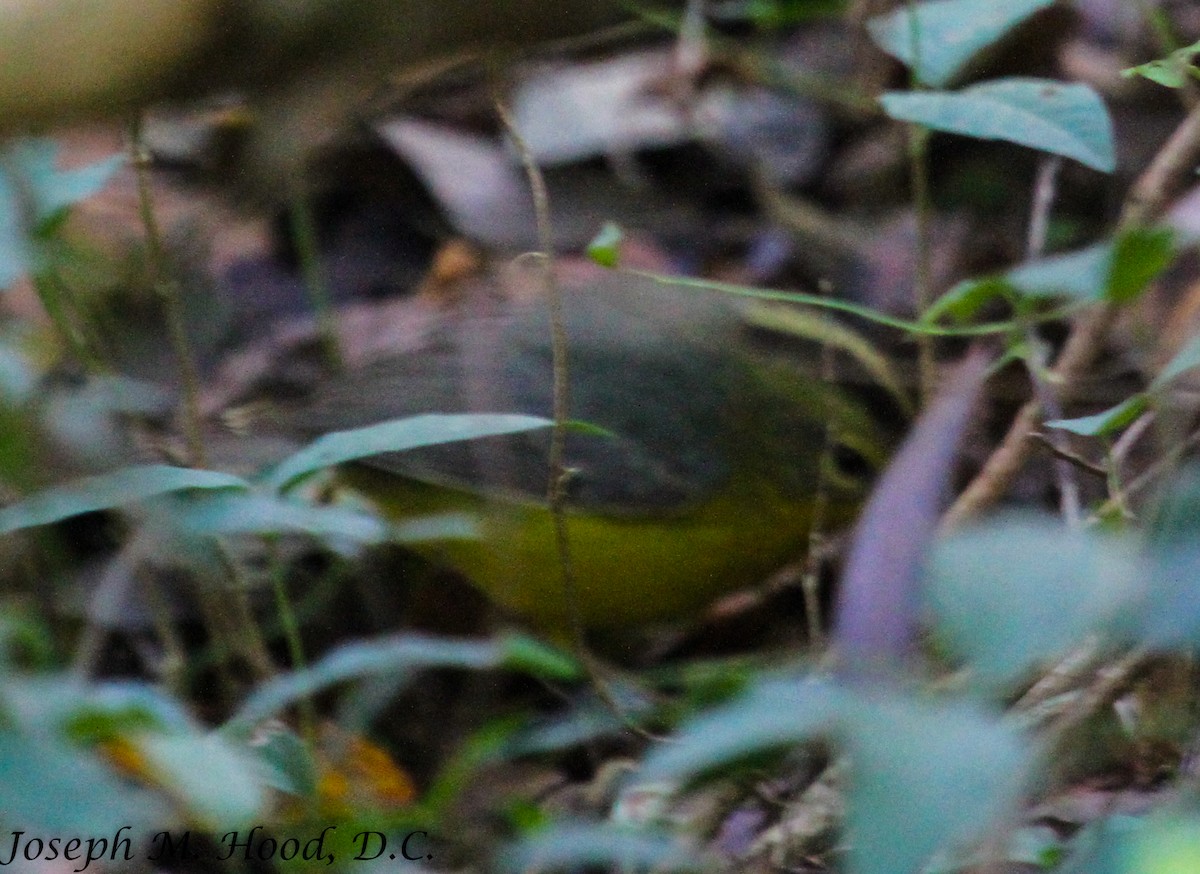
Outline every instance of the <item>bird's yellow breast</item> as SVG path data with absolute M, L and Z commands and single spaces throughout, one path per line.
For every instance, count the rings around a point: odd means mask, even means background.
M 810 502 L 789 501 L 759 484 L 752 496 L 744 493 L 750 483 L 733 483 L 701 504 L 670 515 L 626 517 L 568 510 L 567 526 L 579 619 L 588 628 L 626 628 L 693 615 L 720 595 L 758 582 L 790 559 L 804 554 L 811 516 Z M 371 500 L 386 515 L 399 520 L 448 512 L 462 513 L 475 522 L 477 539 L 448 541 L 416 547 L 424 557 L 455 568 L 504 608 L 546 630 L 561 631 L 570 627 L 567 596 L 550 511 L 542 504 L 496 498 L 419 482 L 361 466 L 344 473 L 347 484 Z

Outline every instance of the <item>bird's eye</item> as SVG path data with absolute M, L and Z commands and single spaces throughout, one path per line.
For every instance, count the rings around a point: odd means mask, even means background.
M 833 472 L 838 479 L 860 483 L 869 479 L 875 471 L 874 467 L 864 454 L 855 448 L 844 443 L 838 443 L 831 449 L 830 460 Z

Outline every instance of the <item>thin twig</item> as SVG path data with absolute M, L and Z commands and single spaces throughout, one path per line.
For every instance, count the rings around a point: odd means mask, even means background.
M 1057 177 L 1062 165 L 1062 157 L 1051 155 L 1040 164 L 1035 182 L 1026 256 L 1029 262 L 1043 255 L 1056 188 Z M 1051 384 L 1044 378 L 1049 365 L 1045 347 L 1034 326 L 1022 313 L 1019 317 L 1024 333 L 1027 347 L 1026 364 L 1035 396 L 1047 419 L 1063 418 L 1063 408 Z M 1048 438 L 1055 450 L 1054 471 L 1059 489 L 1061 514 L 1070 528 L 1078 528 L 1081 521 L 1081 507 L 1079 485 L 1072 466 L 1066 459 L 1070 456 L 1068 438 L 1064 432 L 1053 430 Z
M 556 283 L 552 227 L 549 200 L 544 178 L 528 145 L 521 136 L 503 99 L 496 93 L 493 101 L 497 113 L 521 159 L 533 195 L 539 244 L 543 266 L 543 278 L 550 318 L 552 350 L 553 385 L 552 392 L 553 424 L 549 454 L 548 503 L 553 522 L 567 616 L 576 648 L 586 661 L 583 622 L 566 517 L 565 501 L 570 474 L 565 462 L 566 425 L 569 415 L 569 365 L 567 339 L 561 291 Z

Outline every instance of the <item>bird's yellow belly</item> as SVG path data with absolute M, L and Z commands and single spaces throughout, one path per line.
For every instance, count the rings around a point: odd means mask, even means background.
M 620 516 L 570 512 L 567 524 L 580 620 L 588 628 L 619 628 L 691 616 L 723 593 L 760 582 L 772 571 L 804 551 L 811 507 L 758 494 L 753 502 L 727 492 L 677 515 Z M 501 606 L 548 631 L 563 631 L 571 626 L 551 514 L 541 505 L 499 499 L 423 483 L 360 467 L 347 473 L 348 485 L 369 496 L 387 517 L 403 519 L 450 512 L 464 513 L 478 525 L 479 538 L 415 546 L 417 553 L 458 570 Z M 386 498 L 381 498 L 380 477 L 388 477 Z

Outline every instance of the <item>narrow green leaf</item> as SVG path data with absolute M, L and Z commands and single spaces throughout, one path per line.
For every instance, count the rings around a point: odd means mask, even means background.
M 231 488 L 248 489 L 250 484 L 238 477 L 224 473 L 159 465 L 148 465 L 123 468 L 113 472 L 90 477 L 62 486 L 44 490 L 0 511 L 0 534 L 25 528 L 48 524 L 85 513 L 114 508 L 156 496 L 189 489 L 220 489 Z
M 334 506 L 326 507 L 307 506 L 285 498 L 253 492 L 202 495 L 182 506 L 174 517 L 187 532 L 202 536 L 248 534 L 271 535 L 303 533 L 321 537 L 338 537 L 361 543 L 378 543 L 387 539 L 388 526 L 374 515 Z
M 1094 436 L 1111 435 L 1126 427 L 1138 418 L 1148 407 L 1148 398 L 1146 394 L 1138 393 L 1110 408 L 1095 414 L 1078 418 L 1049 420 L 1045 422 L 1046 426 L 1086 436 Z
M 1002 277 L 985 277 L 977 279 L 971 279 L 960 281 L 936 300 L 921 316 L 922 322 L 935 323 L 944 319 L 961 324 L 970 321 L 987 304 L 993 300 L 1004 297 L 1016 291 L 1012 284 Z
M 601 266 L 608 268 L 615 268 L 619 266 L 621 251 L 621 246 L 624 240 L 623 230 L 615 222 L 606 222 L 597 234 L 587 246 L 586 253 L 591 260 Z
M 557 682 L 568 682 L 580 679 L 584 674 L 577 660 L 560 650 L 527 635 L 511 634 L 500 639 L 501 656 L 504 666 L 510 669 Z
M 1010 0 L 1000 3 L 990 0 L 927 0 L 916 5 L 915 27 L 908 7 L 903 4 L 891 13 L 867 21 L 868 33 L 882 49 L 915 70 L 919 81 L 928 86 L 939 88 L 949 85 L 973 57 L 1038 11 L 1053 5 L 1054 0 Z
M 325 468 L 387 452 L 403 451 L 425 446 L 549 427 L 552 423 L 546 419 L 532 416 L 507 414 L 426 414 L 382 423 L 361 428 L 327 434 L 282 462 L 265 477 L 265 485 L 276 491 L 286 490 L 305 477 Z
M 1088 86 L 1033 78 L 1010 78 L 990 81 L 952 93 L 918 92 L 889 92 L 880 98 L 888 115 L 896 119 L 917 123 L 935 130 L 985 139 L 1003 140 L 1074 159 L 1098 171 L 1109 173 L 1115 169 L 1116 162 L 1111 120 L 1101 98 Z
M 413 634 L 403 634 L 368 642 L 345 645 L 335 650 L 313 666 L 269 681 L 258 688 L 225 727 L 232 732 L 246 729 L 297 701 L 338 683 L 380 675 L 399 675 L 430 667 L 455 667 L 468 670 L 490 669 L 501 665 L 502 648 L 490 641 L 455 641 Z

